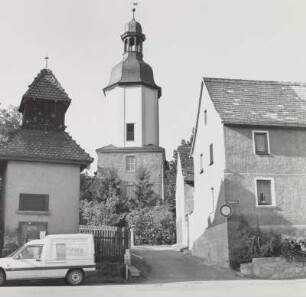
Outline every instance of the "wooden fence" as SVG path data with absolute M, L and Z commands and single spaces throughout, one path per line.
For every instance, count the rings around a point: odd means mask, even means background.
M 123 228 L 108 226 L 95 226 L 79 225 L 79 233 L 89 233 L 93 234 L 94 238 L 95 250 L 95 257 L 96 263 L 103 262 L 124 262 L 124 255 L 126 249 L 130 248 L 130 232 L 129 228 Z

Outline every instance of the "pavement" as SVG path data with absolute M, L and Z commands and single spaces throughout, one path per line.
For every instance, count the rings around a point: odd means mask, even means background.
M 63 286 L 39 286 L 35 285 L 31 286 L 1 287 L 0 292 L 1 296 L 8 297 L 35 297 L 33 296 L 46 297 L 62 296 L 69 297 L 85 297 L 83 296 L 98 297 L 104 296 L 111 297 L 173 297 L 184 297 L 188 296 L 197 297 L 256 297 L 260 296 L 269 297 L 306 297 L 306 284 L 305 280 L 276 281 L 258 280 L 227 280 L 225 281 L 209 281 L 187 282 L 168 283 L 158 284 L 124 284 L 86 285 L 77 287 Z
M 230 280 L 241 279 L 234 271 L 228 268 L 220 267 L 206 263 L 203 259 L 193 256 L 189 253 L 179 252 L 176 246 L 134 246 L 133 252 L 143 257 L 145 261 L 151 268 L 151 272 L 147 275 L 147 279 L 146 283 L 170 283 L 192 281 L 223 280 Z
M 118 297 L 166 297 L 170 296 L 181 297 L 191 296 L 196 297 L 256 297 L 260 296 L 283 297 L 306 297 L 306 282 L 304 279 L 300 280 L 274 280 L 244 279 L 237 277 L 235 273 L 229 269 L 209 265 L 202 260 L 187 253 L 176 252 L 174 247 L 168 246 L 150 247 L 144 246 L 133 249 L 137 254 L 144 258 L 151 267 L 151 271 L 148 275 L 146 281 L 142 283 L 115 283 L 117 284 L 86 282 L 84 285 L 76 287 L 66 286 L 64 281 L 57 281 L 53 280 L 41 282 L 23 282 L 12 284 L 0 288 L 0 295 L 11 297 L 52 297 L 56 296 L 75 297 L 88 296 L 93 297 L 97 296 Z

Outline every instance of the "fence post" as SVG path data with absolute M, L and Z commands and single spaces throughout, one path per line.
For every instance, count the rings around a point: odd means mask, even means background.
M 134 229 L 132 228 L 130 228 L 130 235 L 129 244 L 129 248 L 135 247 L 134 246 Z

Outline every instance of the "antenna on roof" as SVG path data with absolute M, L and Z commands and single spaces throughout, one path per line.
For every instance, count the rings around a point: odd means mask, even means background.
M 138 6 L 138 1 L 133 1 L 133 10 L 132 8 L 133 15 L 133 19 L 135 19 L 135 16 L 136 6 Z
M 46 62 L 45 70 L 46 69 L 48 69 L 48 60 L 49 58 L 47 53 L 45 57 L 46 58 L 44 58 Z

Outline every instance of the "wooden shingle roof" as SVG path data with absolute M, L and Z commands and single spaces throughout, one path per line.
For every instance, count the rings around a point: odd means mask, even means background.
M 66 131 L 46 131 L 22 129 L 13 139 L 0 149 L 0 160 L 14 160 L 35 161 L 59 163 L 77 164 L 84 168 L 90 164 L 93 160 L 72 138 Z
M 35 77 L 34 81 L 30 84 L 28 89 L 22 98 L 21 105 L 20 103 L 19 111 L 22 112 L 24 107 L 24 103 L 28 100 L 39 99 L 43 100 L 56 101 L 60 101 L 66 103 L 67 107 L 70 105 L 71 100 L 67 94 L 50 69 L 42 69 L 39 74 Z

